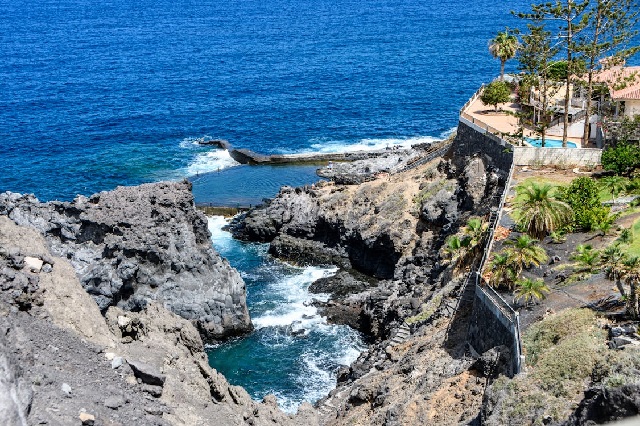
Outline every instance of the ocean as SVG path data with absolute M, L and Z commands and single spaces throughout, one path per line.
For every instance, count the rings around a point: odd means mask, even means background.
M 66 200 L 123 185 L 178 178 L 215 171 L 235 164 L 228 154 L 192 144 L 200 137 L 225 138 L 235 146 L 266 153 L 330 151 L 401 144 L 437 139 L 455 127 L 458 109 L 480 84 L 498 74 L 500 64 L 487 53 L 488 40 L 507 25 L 516 25 L 508 11 L 527 2 L 378 0 L 371 1 L 339 0 L 153 1 L 7 0 L 0 3 L 0 145 L 0 190 L 33 193 L 42 200 Z
M 519 24 L 509 11 L 527 9 L 529 2 L 398 0 L 214 0 L 103 0 L 7 0 L 0 2 L 0 191 L 33 193 L 42 200 L 67 200 L 116 187 L 168 179 L 191 178 L 196 202 L 229 205 L 252 203 L 274 195 L 281 184 L 298 185 L 316 180 L 313 168 L 258 168 L 238 165 L 225 151 L 198 144 L 200 139 L 223 138 L 237 147 L 267 153 L 329 152 L 388 147 L 442 139 L 456 126 L 458 110 L 477 88 L 497 75 L 500 64 L 487 53 L 488 42 L 496 32 Z M 210 362 L 235 384 L 244 386 L 256 400 L 275 392 L 281 405 L 292 412 L 301 401 L 315 401 L 335 386 L 335 369 L 353 361 L 364 347 L 361 336 L 348 328 L 326 324 L 311 305 L 307 287 L 313 280 L 336 272 L 331 268 L 295 268 L 269 258 L 263 245 L 236 242 L 222 229 L 223 218 L 210 219 L 215 246 L 241 273 L 247 283 L 249 307 L 257 330 L 251 336 L 209 349 Z M 509 61 L 506 71 L 515 70 L 515 61 Z

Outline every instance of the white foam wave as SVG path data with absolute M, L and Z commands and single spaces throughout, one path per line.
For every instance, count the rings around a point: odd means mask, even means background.
M 194 137 L 188 137 L 183 139 L 179 144 L 180 148 L 185 148 L 202 147 L 202 142 L 213 139 L 210 136 L 206 135 L 205 136 L 199 137 L 198 138 Z
M 266 311 L 253 319 L 254 326 L 258 329 L 266 327 L 296 327 L 308 330 L 319 324 L 326 323 L 326 319 L 319 316 L 317 308 L 311 305 L 312 299 L 326 300 L 327 295 L 312 295 L 307 291 L 310 284 L 320 278 L 331 276 L 337 272 L 337 267 L 308 267 L 300 270 L 300 273 L 291 276 L 287 276 L 275 283 L 271 284 L 269 290 L 278 293 L 283 302 L 273 309 Z
M 240 164 L 232 158 L 227 150 L 214 150 L 197 154 L 192 162 L 186 168 L 186 174 L 190 176 L 198 175 L 198 174 L 218 171 L 227 168 L 236 166 Z
M 432 143 L 444 139 L 440 137 L 424 136 L 417 137 L 399 138 L 367 139 L 363 139 L 356 143 L 349 143 L 342 141 L 320 141 L 312 143 L 313 152 L 330 153 L 335 153 L 365 151 L 380 150 L 397 147 L 404 148 L 409 148 L 413 145 L 425 143 Z
M 222 216 L 209 216 L 208 219 L 208 228 L 211 234 L 211 238 L 218 252 L 223 252 L 231 248 L 234 243 L 233 238 L 230 232 L 224 231 L 222 228 L 229 222 L 226 218 Z

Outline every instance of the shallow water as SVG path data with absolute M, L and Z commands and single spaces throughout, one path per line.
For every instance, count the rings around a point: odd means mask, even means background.
M 253 398 L 260 399 L 270 393 L 274 393 L 283 409 L 294 412 L 302 401 L 317 401 L 335 387 L 337 369 L 353 362 L 365 347 L 360 334 L 346 326 L 329 325 L 310 304 L 313 299 L 326 300 L 327 295 L 313 295 L 308 292 L 308 287 L 314 280 L 335 274 L 336 267 L 318 267 L 296 268 L 273 259 L 266 253 L 267 245 L 241 242 L 231 238 L 230 234 L 221 229 L 226 222 L 223 217 L 213 217 L 208 220 L 215 248 L 239 270 L 247 285 L 248 303 L 251 317 L 256 330 L 247 337 L 231 341 L 208 350 L 210 364 L 224 375 L 232 384 L 241 384 Z
M 320 166 L 310 165 L 302 165 L 298 166 L 282 165 L 276 166 L 270 165 L 250 166 L 245 164 L 234 167 L 190 178 L 193 183 L 193 194 L 199 204 L 233 207 L 255 205 L 261 203 L 264 198 L 270 198 L 276 195 L 282 185 L 299 186 L 311 184 L 322 179 L 316 175 L 316 169 Z

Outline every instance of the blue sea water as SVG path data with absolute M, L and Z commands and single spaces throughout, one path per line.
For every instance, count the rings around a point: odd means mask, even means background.
M 266 153 L 341 151 L 429 141 L 443 137 L 457 124 L 458 109 L 480 85 L 496 76 L 500 64 L 487 53 L 488 40 L 505 27 L 519 25 L 509 10 L 527 10 L 528 1 L 340 0 L 135 0 L 3 0 L 0 9 L 0 190 L 34 193 L 42 200 L 66 200 L 123 185 L 191 177 L 196 201 L 230 205 L 245 203 L 275 194 L 280 184 L 303 184 L 315 180 L 312 168 L 253 168 L 237 165 L 226 152 L 196 143 L 201 138 L 225 138 L 235 146 Z M 333 271 L 327 268 L 293 268 L 268 258 L 263 246 L 236 242 L 220 229 L 220 220 L 211 222 L 215 246 L 240 270 L 247 282 L 249 306 L 258 330 L 252 336 L 212 349 L 209 359 L 235 384 L 244 385 L 256 399 L 272 391 L 289 410 L 302 400 L 313 401 L 332 388 L 336 366 L 352 361 L 362 347 L 362 339 L 349 329 L 327 325 L 309 305 L 308 283 Z M 291 330 L 303 331 L 307 336 L 292 337 Z
M 225 343 L 209 350 L 210 364 L 225 375 L 231 383 L 242 384 L 254 398 L 259 399 L 270 393 L 275 394 L 281 407 L 293 413 L 302 401 L 315 401 L 326 395 L 335 385 L 337 369 L 353 362 L 364 348 L 363 340 L 359 333 L 346 326 L 329 325 L 312 304 L 313 299 L 327 300 L 327 295 L 311 295 L 307 290 L 310 284 L 317 279 L 333 275 L 336 267 L 316 267 L 298 268 L 277 261 L 267 255 L 268 244 L 250 244 L 234 240 L 229 233 L 220 229 L 227 223 L 223 217 L 211 217 L 208 222 L 214 241 L 214 247 L 235 267 L 240 270 L 247 287 L 249 311 L 256 330 L 251 335 Z
M 189 142 L 206 136 L 228 139 L 234 146 L 272 153 L 343 149 L 353 145 L 382 146 L 403 141 L 437 138 L 456 125 L 457 110 L 482 82 L 496 75 L 500 65 L 487 54 L 487 40 L 506 25 L 516 25 L 508 11 L 525 7 L 527 2 L 378 0 L 364 2 L 352 0 L 214 0 L 136 0 L 83 1 L 77 0 L 7 0 L 0 3 L 0 142 L 0 190 L 31 192 L 43 200 L 64 199 L 124 185 L 192 175 L 230 164 L 223 152 L 211 156 L 211 148 L 197 146 Z

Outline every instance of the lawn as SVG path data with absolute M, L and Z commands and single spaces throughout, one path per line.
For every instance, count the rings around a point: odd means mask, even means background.
M 626 253 L 632 256 L 640 256 L 640 219 L 636 219 L 631 227 L 633 235 L 633 239 L 632 243 L 627 246 L 623 246 Z

